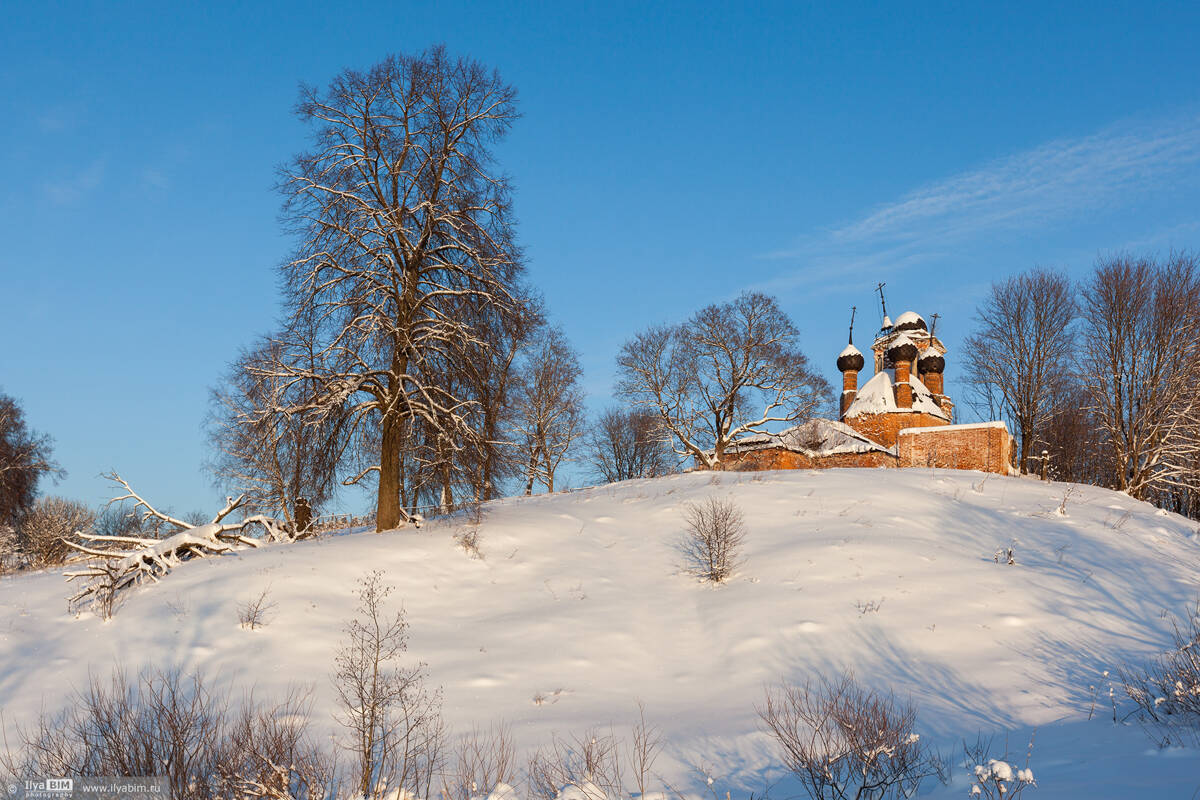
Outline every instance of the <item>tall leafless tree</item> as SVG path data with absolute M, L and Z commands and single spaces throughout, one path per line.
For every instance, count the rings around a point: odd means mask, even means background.
M 440 46 L 415 56 L 394 55 L 363 72 L 346 70 L 325 91 L 304 87 L 297 113 L 311 127 L 313 147 L 284 170 L 285 217 L 300 240 L 296 253 L 281 267 L 291 323 L 281 342 L 286 357 L 266 369 L 290 386 L 313 385 L 305 401 L 279 409 L 290 414 L 315 412 L 345 418 L 352 435 L 374 428 L 379 458 L 357 477 L 377 472 L 377 526 L 381 531 L 401 524 L 401 463 L 417 420 L 436 433 L 436 447 L 455 451 L 482 436 L 471 415 L 478 401 L 459 392 L 443 371 L 467 347 L 492 347 L 480 317 L 505 319 L 519 311 L 520 252 L 515 243 L 508 179 L 495 168 L 492 149 L 517 116 L 515 90 L 477 62 L 452 58 Z M 477 312 L 465 317 L 457 313 L 466 302 Z M 313 362 L 289 354 L 312 350 Z
M 515 396 L 515 440 L 523 461 L 525 495 L 531 494 L 535 482 L 539 482 L 553 493 L 555 473 L 569 451 L 585 430 L 584 395 L 579 382 L 583 372 L 577 354 L 560 328 L 546 328 L 527 356 L 518 379 Z
M 662 476 L 673 471 L 676 459 L 670 445 L 670 433 L 665 430 L 657 414 L 644 409 L 610 408 L 602 413 L 585 436 L 586 459 L 605 482 L 614 482 L 637 478 Z
M 831 393 L 825 380 L 809 369 L 807 360 L 797 347 L 798 330 L 772 297 L 749 291 L 730 302 L 707 306 L 682 325 L 652 327 L 627 342 L 617 358 L 621 376 L 617 391 L 636 407 L 654 412 L 674 439 L 676 453 L 710 469 L 724 469 L 724 453 L 731 441 L 744 434 L 766 431 L 771 423 L 793 423 L 807 418 Z
M 966 341 L 965 349 L 969 354 L 966 367 L 966 379 L 978 394 L 983 396 L 1016 426 L 1019 437 L 1019 461 L 1022 471 L 1030 471 L 1029 459 L 1039 435 L 1054 410 L 1053 400 L 1059 387 L 1069 376 L 1074 346 L 1072 324 L 1076 314 L 1075 294 L 1070 279 L 1063 273 L 1042 268 L 1036 268 L 992 285 L 990 292 L 977 311 L 976 328 Z
M 1155 487 L 1178 486 L 1200 487 L 1200 474 L 1193 468 L 1200 451 L 1200 300 L 1200 269 L 1194 256 L 1173 253 L 1164 263 L 1150 258 L 1121 255 L 1100 259 L 1090 280 L 1082 288 L 1083 329 L 1081 371 L 1114 468 L 1116 488 L 1142 499 Z
M 0 393 L 0 527 L 14 526 L 25 511 L 31 507 L 37 494 L 37 487 L 41 478 L 47 475 L 56 476 L 64 474 L 52 457 L 52 443 L 49 436 L 32 431 L 26 423 L 22 409 L 12 397 Z

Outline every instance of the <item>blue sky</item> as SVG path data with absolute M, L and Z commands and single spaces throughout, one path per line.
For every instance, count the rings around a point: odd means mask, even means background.
M 803 349 L 834 379 L 850 305 L 860 307 L 859 344 L 879 319 L 872 288 L 886 280 L 890 309 L 941 313 L 951 391 L 975 308 L 990 282 L 1039 263 L 1084 276 L 1098 254 L 1119 250 L 1159 253 L 1200 247 L 1200 7 L 1194 3 L 821 4 L 420 3 L 291 3 L 281 4 L 9 3 L 0 32 L 0 343 L 0 390 L 20 399 L 33 426 L 52 435 L 68 478 L 50 490 L 96 503 L 109 496 L 100 472 L 116 468 L 149 497 L 180 510 L 212 507 L 217 495 L 202 469 L 207 392 L 242 345 L 272 328 L 278 313 L 274 266 L 289 249 L 278 223 L 273 170 L 303 145 L 304 132 L 291 113 L 299 81 L 322 84 L 344 67 L 366 67 L 391 51 L 417 51 L 437 42 L 496 67 L 519 91 L 523 116 L 498 154 L 517 189 L 516 208 L 531 275 L 583 357 L 591 403 L 608 403 L 616 352 L 629 334 L 753 287 L 774 292 L 802 329 Z

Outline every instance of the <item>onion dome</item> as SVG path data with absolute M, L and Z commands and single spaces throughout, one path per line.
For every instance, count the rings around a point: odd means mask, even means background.
M 837 369 L 842 372 L 851 371 L 860 371 L 865 364 L 865 360 L 861 352 L 851 343 L 840 353 L 837 359 Z
M 893 325 L 891 318 L 885 314 L 882 321 L 881 326 L 881 330 L 888 331 L 892 329 Z
M 921 373 L 933 373 L 938 374 L 943 373 L 945 366 L 945 362 L 944 357 L 935 350 L 931 348 L 925 351 L 918 361 L 918 368 Z
M 927 331 L 928 329 L 926 324 L 922 317 L 911 311 L 906 311 L 896 319 L 894 329 L 897 331 Z
M 894 363 L 909 361 L 913 360 L 917 355 L 917 347 L 907 335 L 901 333 L 891 344 L 887 351 L 888 358 Z

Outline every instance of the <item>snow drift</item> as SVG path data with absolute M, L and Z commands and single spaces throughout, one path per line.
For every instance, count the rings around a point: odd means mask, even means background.
M 863 683 L 909 696 L 920 706 L 920 730 L 956 758 L 963 738 L 1011 731 L 1011 761 L 1021 764 L 1030 729 L 1039 728 L 1032 764 L 1046 796 L 1140 796 L 1193 791 L 1198 761 L 1190 750 L 1170 759 L 1133 725 L 1113 725 L 1108 693 L 1116 666 L 1152 656 L 1170 642 L 1168 612 L 1182 612 L 1196 597 L 1200 560 L 1194 523 L 1107 490 L 964 472 L 913 469 L 689 474 L 488 504 L 479 535 L 480 558 L 471 558 L 453 540 L 466 521 L 441 520 L 418 530 L 340 535 L 180 564 L 164 581 L 135 589 L 111 621 L 67 614 L 63 576 L 51 571 L 0 580 L 0 705 L 6 730 L 60 706 L 72 688 L 118 664 L 133 671 L 149 665 L 203 672 L 216 685 L 280 696 L 297 683 L 314 689 L 314 725 L 333 733 L 330 673 L 342 626 L 355 610 L 355 580 L 369 569 L 384 569 L 411 622 L 410 655 L 427 663 L 432 685 L 443 687 L 446 721 L 459 730 L 504 719 L 524 749 L 597 724 L 621 732 L 637 718 L 639 700 L 668 743 L 657 768 L 668 780 L 691 786 L 705 770 L 725 785 L 758 790 L 781 774 L 778 760 L 755 715 L 765 685 L 851 667 Z M 748 526 L 743 567 L 723 586 L 702 583 L 687 574 L 679 545 L 685 505 L 715 494 L 737 501 Z M 267 588 L 276 608 L 266 627 L 251 631 L 238 627 L 237 606 Z M 965 794 L 969 776 L 961 770 L 946 796 Z M 1015 565 L 993 558 L 1000 548 L 1013 550 Z

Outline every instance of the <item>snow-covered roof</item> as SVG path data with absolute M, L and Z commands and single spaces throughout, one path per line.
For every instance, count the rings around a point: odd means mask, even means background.
M 909 381 L 913 396 L 913 405 L 911 409 L 900 408 L 896 405 L 894 386 L 894 370 L 888 369 L 877 373 L 859 390 L 855 400 L 846 411 L 847 417 L 871 414 L 902 412 L 915 412 L 926 413 L 939 418 L 950 419 L 938 404 L 929 390 L 917 376 L 910 374 Z
M 905 332 L 900 332 L 891 339 L 888 344 L 889 349 L 902 346 L 907 344 L 915 346 L 915 341 Z
M 1007 431 L 1007 426 L 1005 422 L 1001 421 L 992 421 L 988 422 L 959 424 L 931 427 L 925 427 L 905 428 L 900 430 L 898 434 L 921 434 L 935 432 L 955 431 L 971 429 L 999 428 Z
M 834 420 L 815 418 L 775 434 L 757 434 L 741 438 L 730 445 L 726 452 L 733 453 L 778 447 L 813 457 L 847 453 L 858 453 L 878 451 L 894 454 L 894 450 L 877 444 L 846 424 Z
M 922 330 L 926 327 L 923 318 L 915 312 L 911 311 L 904 311 L 895 321 L 895 327 L 900 327 L 912 323 L 919 323 Z
M 855 355 L 862 355 L 860 351 L 851 343 L 839 353 L 838 358 Z

